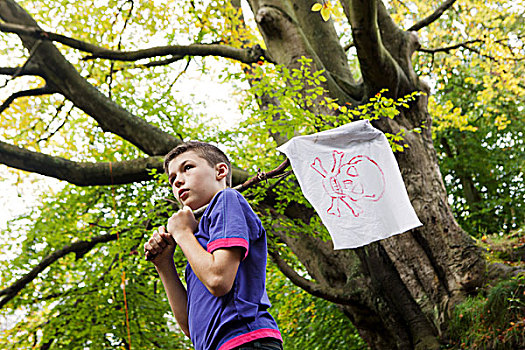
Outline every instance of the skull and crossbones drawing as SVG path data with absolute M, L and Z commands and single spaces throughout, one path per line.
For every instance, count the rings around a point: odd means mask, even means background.
M 359 201 L 379 201 L 383 196 L 385 189 L 385 179 L 383 171 L 377 163 L 369 157 L 364 155 L 356 155 L 347 162 L 343 163 L 344 153 L 333 149 L 332 155 L 333 159 L 333 163 L 330 172 L 323 167 L 320 157 L 316 157 L 310 166 L 323 177 L 322 182 L 323 187 L 326 192 L 331 198 L 332 202 L 330 207 L 327 211 L 328 214 L 340 217 L 341 213 L 339 206 L 341 202 L 347 206 L 355 217 L 359 217 L 363 212 L 363 208 L 359 205 Z

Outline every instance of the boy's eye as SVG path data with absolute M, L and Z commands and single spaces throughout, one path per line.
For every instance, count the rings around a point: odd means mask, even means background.
M 186 171 L 190 169 L 194 167 L 191 165 L 185 165 L 184 168 L 185 172 Z

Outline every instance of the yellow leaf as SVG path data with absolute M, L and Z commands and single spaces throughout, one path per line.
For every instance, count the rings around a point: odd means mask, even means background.
M 326 7 L 324 7 L 321 11 L 321 15 L 324 21 L 328 21 L 330 18 L 330 9 Z
M 316 3 L 312 6 L 311 11 L 319 11 L 323 8 L 322 4 L 318 3 Z

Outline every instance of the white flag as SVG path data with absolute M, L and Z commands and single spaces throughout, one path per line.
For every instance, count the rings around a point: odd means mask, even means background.
M 368 120 L 361 120 L 330 130 L 311 135 L 295 137 L 277 149 L 282 152 L 290 159 L 291 165 L 305 196 L 317 212 L 328 230 L 334 243 L 334 249 L 354 248 L 401 233 L 422 225 L 417 216 L 410 202 L 395 158 L 385 135 L 373 127 Z

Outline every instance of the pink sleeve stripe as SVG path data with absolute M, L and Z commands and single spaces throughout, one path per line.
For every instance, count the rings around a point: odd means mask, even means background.
M 244 334 L 238 336 L 229 340 L 222 345 L 218 350 L 230 350 L 243 344 L 263 338 L 274 338 L 282 342 L 282 338 L 280 332 L 275 329 L 271 329 L 260 329 Z
M 249 249 L 249 245 L 247 241 L 245 239 L 241 238 L 221 238 L 208 243 L 207 247 L 207 251 L 211 253 L 217 249 L 222 248 L 237 247 L 241 247 L 246 249 L 245 254 L 243 258 L 244 260 L 248 254 Z

